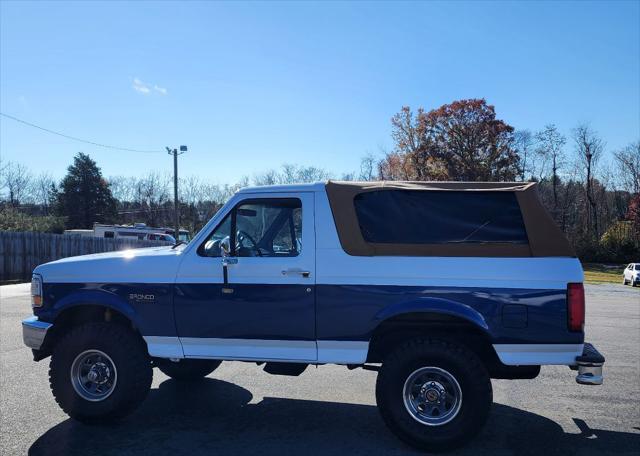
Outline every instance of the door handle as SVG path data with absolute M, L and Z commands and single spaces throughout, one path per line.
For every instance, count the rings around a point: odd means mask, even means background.
M 299 269 L 285 269 L 287 270 L 282 270 L 282 275 L 286 275 L 299 274 L 303 277 L 306 278 L 310 277 L 310 271 L 303 270 Z

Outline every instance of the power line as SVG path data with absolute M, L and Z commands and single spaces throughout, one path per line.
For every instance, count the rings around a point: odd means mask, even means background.
M 0 113 L 0 115 L 15 121 L 23 124 L 46 132 L 52 134 L 76 141 L 92 145 L 109 149 L 129 152 L 142 153 L 159 153 L 162 151 L 156 150 L 143 150 L 128 148 L 120 147 L 98 143 L 93 141 L 83 139 L 48 129 L 40 126 L 15 117 L 4 113 Z

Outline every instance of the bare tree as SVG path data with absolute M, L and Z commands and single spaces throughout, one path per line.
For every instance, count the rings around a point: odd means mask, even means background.
M 1 156 L 0 157 L 0 181 L 2 178 L 3 175 L 4 177 L 4 173 L 7 168 L 9 164 L 9 162 L 3 160 Z
M 2 187 L 6 193 L 9 204 L 15 207 L 27 200 L 31 194 L 32 190 L 32 175 L 24 165 L 12 162 L 8 162 L 4 167 L 2 174 Z
M 282 184 L 305 183 L 309 183 L 327 180 L 331 177 L 330 173 L 321 168 L 313 166 L 304 166 L 288 164 L 283 164 L 280 172 L 274 169 L 268 170 L 260 174 L 255 175 L 252 180 L 253 185 L 273 185 Z
M 252 180 L 253 185 L 259 186 L 268 185 L 274 185 L 278 184 L 280 180 L 280 175 L 279 177 L 277 170 L 272 169 L 259 174 L 255 174 Z
M 374 155 L 369 153 L 361 158 L 360 169 L 358 180 L 363 181 L 371 181 L 377 179 L 377 161 L 378 161 Z
M 558 130 L 554 124 L 549 124 L 542 130 L 535 134 L 535 139 L 537 143 L 536 152 L 542 161 L 541 174 L 540 179 L 541 181 L 549 166 L 551 167 L 551 174 L 553 193 L 553 202 L 554 212 L 557 212 L 558 200 L 558 192 L 557 188 L 559 183 L 558 172 L 564 164 L 564 156 L 563 147 L 566 143 L 566 139 Z M 557 213 L 553 216 L 557 216 Z
M 205 190 L 205 184 L 196 176 L 191 175 L 185 178 L 181 178 L 179 187 L 180 193 L 179 198 L 182 204 L 181 216 L 182 224 L 187 226 L 193 232 L 197 230 L 202 224 L 200 206 L 204 205 L 207 198 Z
M 585 186 L 585 192 L 587 204 L 586 210 L 587 220 L 587 226 L 589 230 L 593 229 L 592 233 L 595 237 L 599 237 L 597 203 L 594 193 L 595 173 L 604 149 L 604 144 L 595 131 L 588 124 L 582 124 L 573 129 L 573 137 L 578 163 L 578 169 L 583 171 Z
M 320 182 L 325 181 L 331 178 L 331 173 L 321 168 L 313 166 L 309 166 L 305 167 L 299 167 L 297 174 L 297 181 L 300 183 L 307 183 Z
M 138 180 L 135 186 L 134 200 L 138 210 L 133 212 L 145 214 L 146 223 L 156 226 L 165 221 L 165 217 L 159 212 L 167 212 L 170 208 L 163 206 L 170 201 L 170 196 L 169 185 L 172 179 L 169 175 L 150 172 L 148 175 Z
M 514 145 L 520 157 L 520 177 L 522 181 L 526 181 L 526 174 L 533 175 L 535 171 L 535 162 L 533 153 L 535 144 L 534 136 L 530 130 L 518 130 L 514 132 Z
M 112 195 L 121 203 L 132 202 L 136 200 L 136 190 L 138 182 L 137 178 L 133 177 L 117 176 L 111 176 L 108 180 Z
M 640 141 L 630 144 L 621 150 L 613 153 L 616 161 L 620 183 L 623 185 L 624 189 L 634 194 L 640 194 Z
M 35 204 L 41 205 L 44 216 L 45 215 L 49 215 L 51 202 L 56 183 L 51 174 L 47 172 L 43 172 L 34 179 L 32 189 Z

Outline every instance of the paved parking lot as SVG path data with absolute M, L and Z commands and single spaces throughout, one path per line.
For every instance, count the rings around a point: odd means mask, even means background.
M 206 380 L 184 387 L 155 370 L 152 391 L 141 408 L 121 423 L 109 427 L 84 426 L 69 419 L 59 409 L 50 394 L 47 375 L 48 361 L 32 363 L 30 351 L 22 345 L 20 320 L 30 314 L 28 285 L 0 287 L 0 455 L 43 455 L 76 454 L 88 455 L 239 454 L 352 454 L 375 455 L 412 454 L 412 450 L 397 440 L 388 432 L 376 410 L 374 395 L 375 373 L 336 366 L 311 367 L 299 377 L 270 376 L 251 363 L 225 363 Z M 605 384 L 600 387 L 579 386 L 574 381 L 575 374 L 566 367 L 545 367 L 536 380 L 494 381 L 494 406 L 489 420 L 481 435 L 468 446 L 455 454 L 482 455 L 563 455 L 640 454 L 640 290 L 618 285 L 587 285 L 587 337 L 606 355 Z

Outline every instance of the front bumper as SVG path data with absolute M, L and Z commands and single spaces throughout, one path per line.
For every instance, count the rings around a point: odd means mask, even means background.
M 576 383 L 587 385 L 601 385 L 603 382 L 603 366 L 605 359 L 603 355 L 590 343 L 584 343 L 583 355 L 576 357 L 576 359 L 578 374 L 576 378 Z
M 22 321 L 23 339 L 25 345 L 30 348 L 36 350 L 40 350 L 43 344 L 48 331 L 53 325 L 50 323 L 39 321 L 37 317 L 33 316 Z

